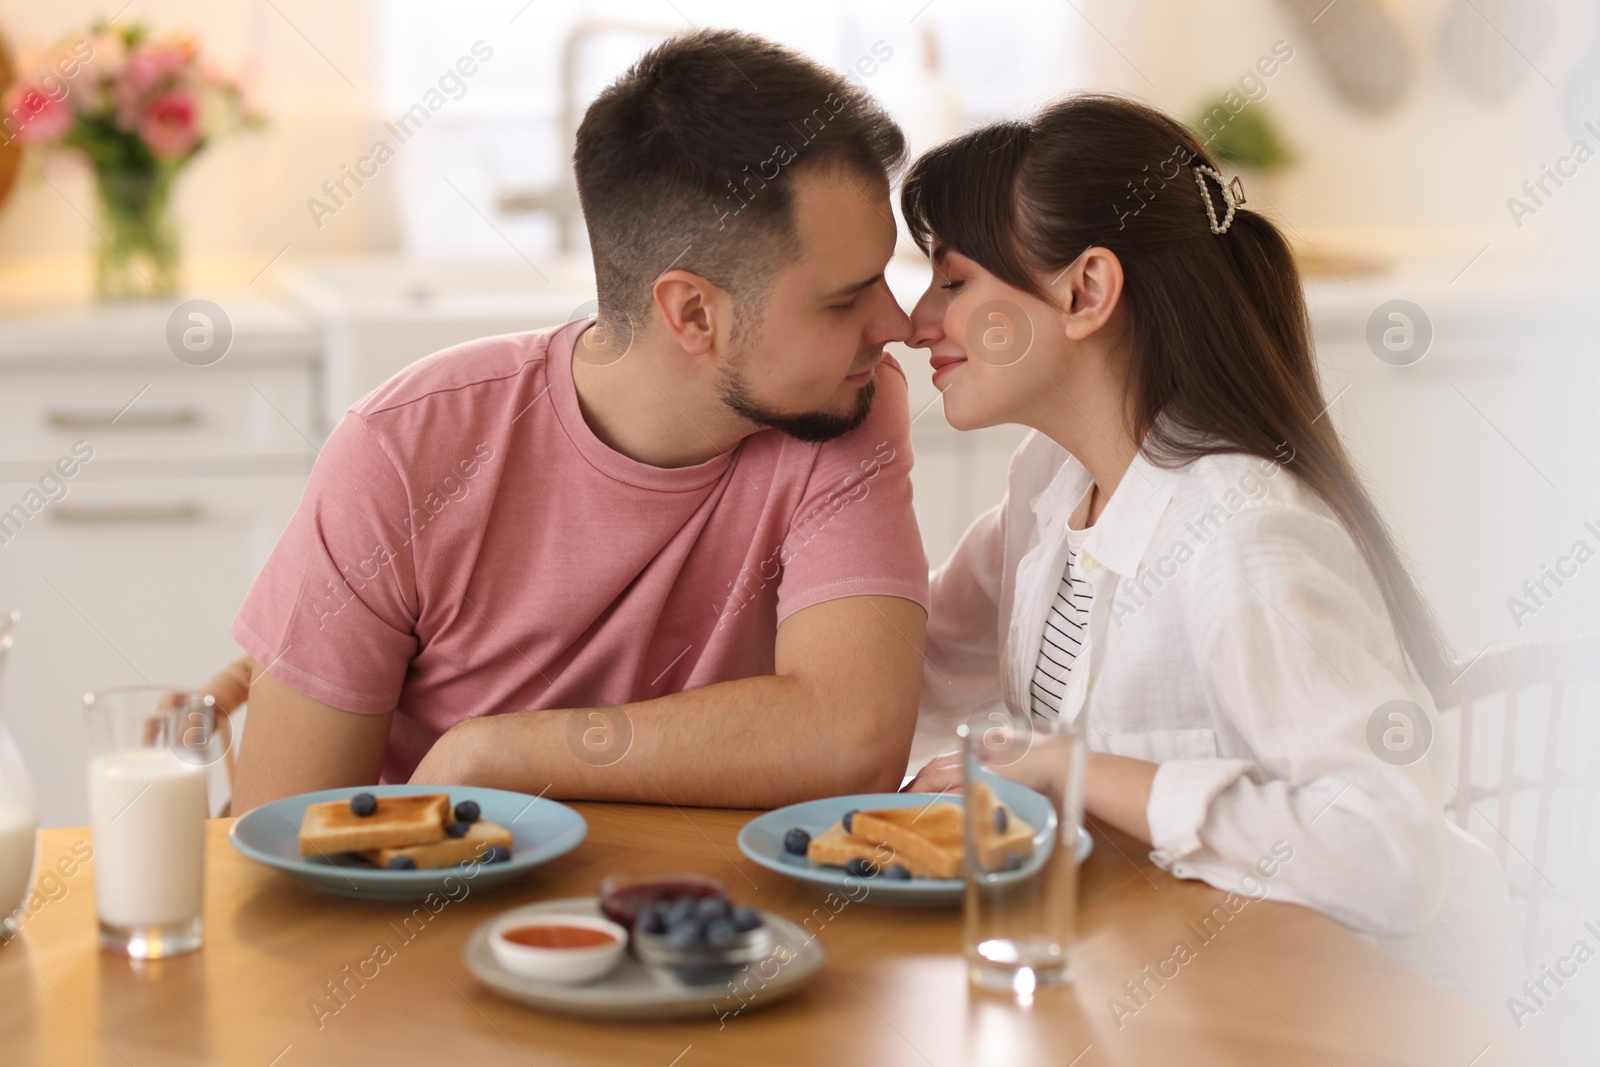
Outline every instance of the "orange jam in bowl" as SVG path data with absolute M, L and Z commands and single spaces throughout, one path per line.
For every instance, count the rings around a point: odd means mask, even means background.
M 597 914 L 516 909 L 502 917 L 489 931 L 489 949 L 503 969 L 522 977 L 562 984 L 579 984 L 595 981 L 611 971 L 621 960 L 628 938 L 628 929 Z
M 588 949 L 615 943 L 618 939 L 604 929 L 563 923 L 538 923 L 513 928 L 500 932 L 501 937 L 515 944 L 532 948 L 555 949 Z

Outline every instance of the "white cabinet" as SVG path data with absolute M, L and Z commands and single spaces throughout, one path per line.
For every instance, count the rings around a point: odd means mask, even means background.
M 237 335 L 226 358 L 206 368 L 182 363 L 165 348 L 166 307 L 133 305 L 0 320 L 0 609 L 19 608 L 23 616 L 1 706 L 34 776 L 44 826 L 86 823 L 81 697 L 86 690 L 134 682 L 198 685 L 239 652 L 227 628 L 258 570 L 296 506 L 325 430 L 318 415 L 317 336 L 306 323 L 270 305 L 242 301 L 227 306 Z

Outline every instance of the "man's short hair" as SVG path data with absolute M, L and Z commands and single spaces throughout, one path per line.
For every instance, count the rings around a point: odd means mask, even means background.
M 574 159 L 577 186 L 592 249 L 602 318 L 624 311 L 640 331 L 649 324 L 653 282 L 668 269 L 688 269 L 738 297 L 740 317 L 764 303 L 775 273 L 801 255 L 792 184 L 793 173 L 826 165 L 846 170 L 870 184 L 888 181 L 906 161 L 904 134 L 869 94 L 839 74 L 786 47 L 743 32 L 703 29 L 671 38 L 645 54 L 591 103 L 577 132 Z

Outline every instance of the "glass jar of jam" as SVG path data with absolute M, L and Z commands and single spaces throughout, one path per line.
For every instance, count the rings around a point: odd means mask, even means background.
M 639 912 L 650 903 L 686 895 L 728 898 L 727 884 L 710 876 L 693 872 L 641 873 L 630 872 L 608 876 L 597 886 L 601 914 L 630 931 L 630 954 L 632 950 L 631 930 Z

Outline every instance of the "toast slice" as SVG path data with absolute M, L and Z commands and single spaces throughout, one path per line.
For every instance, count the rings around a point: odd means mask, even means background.
M 922 806 L 856 812 L 852 819 L 852 835 L 872 843 L 885 845 L 895 853 L 896 861 L 905 864 L 915 875 L 920 867 L 932 872 L 928 877 L 959 878 L 962 872 L 963 831 L 961 806 L 947 801 L 934 801 Z
M 836 822 L 824 832 L 812 838 L 807 850 L 807 858 L 816 864 L 843 867 L 853 858 L 861 858 L 872 862 L 882 869 L 896 863 L 904 864 L 915 877 L 944 877 L 947 876 L 911 857 L 897 855 L 891 848 L 846 832 L 841 822 Z
M 1008 855 L 1013 854 L 1020 860 L 1032 854 L 1035 829 L 999 800 L 986 782 L 976 782 L 970 790 L 979 866 L 984 872 L 996 872 L 1004 869 Z M 1006 830 L 1000 830 L 996 810 L 1005 809 Z
M 347 800 L 313 803 L 306 808 L 299 831 L 299 848 L 302 856 L 352 851 L 356 852 L 429 843 L 445 837 L 444 825 L 451 811 L 447 793 L 378 797 L 376 811 L 366 816 L 356 816 Z
M 496 824 L 480 818 L 470 825 L 465 835 L 459 838 L 445 837 L 439 841 L 423 844 L 378 849 L 362 853 L 365 857 L 380 867 L 386 867 L 391 859 L 397 856 L 409 856 L 419 870 L 447 867 L 477 859 L 492 846 L 500 845 L 509 851 L 512 847 L 513 839 L 510 831 Z

